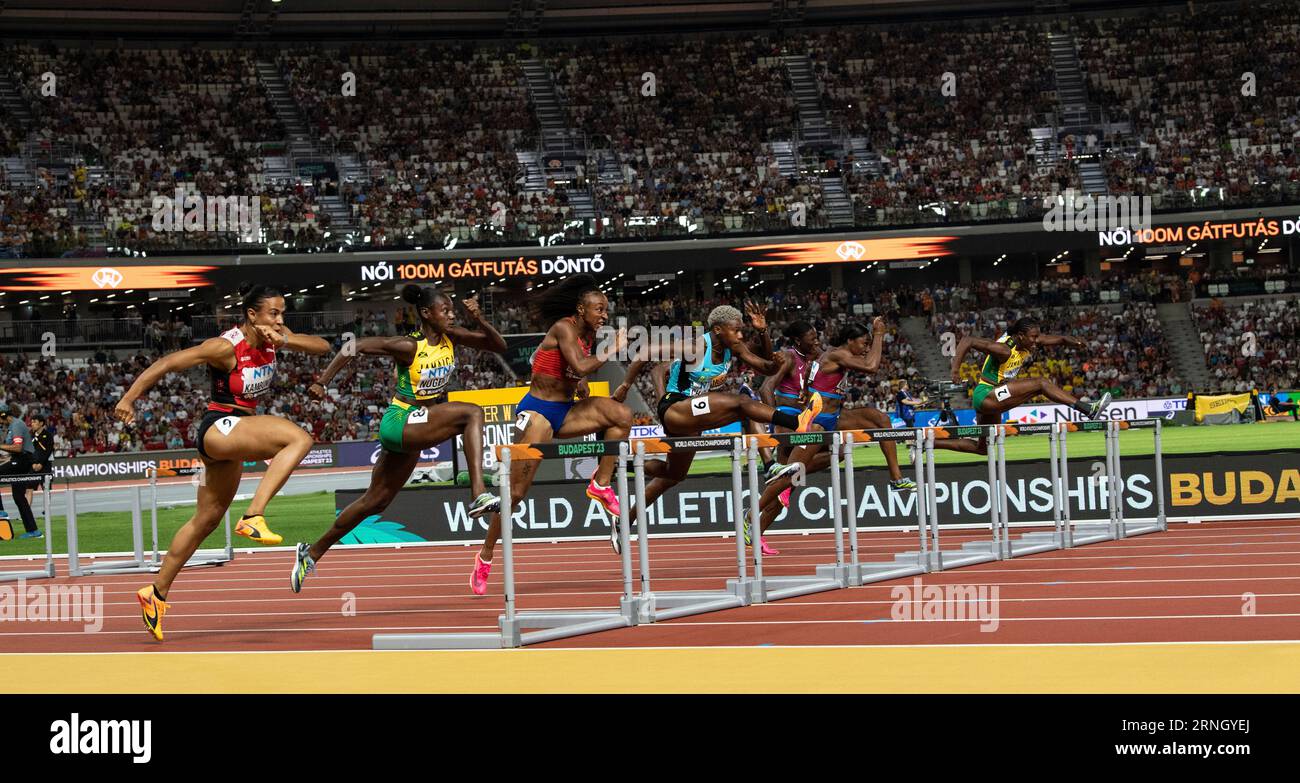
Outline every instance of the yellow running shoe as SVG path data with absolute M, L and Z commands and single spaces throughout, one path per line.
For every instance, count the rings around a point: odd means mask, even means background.
M 148 631 L 160 642 L 164 639 L 162 627 L 162 622 L 166 612 L 170 605 L 157 596 L 155 589 L 151 583 L 137 592 L 137 597 L 142 608 L 142 617 Z
M 263 515 L 254 515 L 241 517 L 234 530 L 235 534 L 255 541 L 261 544 L 274 545 L 282 543 L 283 539 L 281 535 L 271 532 Z

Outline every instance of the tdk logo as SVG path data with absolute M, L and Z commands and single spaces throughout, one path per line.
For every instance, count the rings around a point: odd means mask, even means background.
M 54 755 L 71 754 L 99 755 L 104 754 L 130 754 L 136 764 L 148 763 L 151 759 L 151 720 L 81 720 L 78 713 L 72 713 L 70 720 L 56 720 L 50 726 L 51 733 L 50 750 Z

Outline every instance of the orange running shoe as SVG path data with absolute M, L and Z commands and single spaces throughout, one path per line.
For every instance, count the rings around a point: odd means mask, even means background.
M 170 605 L 158 597 L 155 588 L 151 584 L 137 591 L 137 597 L 142 609 L 142 618 L 147 629 L 159 642 L 164 639 L 162 627 L 162 622 L 166 612 Z
M 281 535 L 271 532 L 263 515 L 242 516 L 234 530 L 235 534 L 265 545 L 276 545 L 282 543 L 283 539 Z

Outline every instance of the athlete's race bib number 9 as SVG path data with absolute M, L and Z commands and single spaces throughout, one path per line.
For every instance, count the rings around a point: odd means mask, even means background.
M 700 416 L 709 414 L 712 411 L 708 395 L 692 398 L 690 403 L 691 411 L 694 416 Z

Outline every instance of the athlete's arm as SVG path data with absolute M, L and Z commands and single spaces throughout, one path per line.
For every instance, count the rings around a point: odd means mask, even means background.
M 417 347 L 416 340 L 409 336 L 404 335 L 395 337 L 379 336 L 363 338 L 352 343 L 345 343 L 344 347 L 335 355 L 328 366 L 308 389 L 308 394 L 315 399 L 323 399 L 325 389 L 339 372 L 353 361 L 357 355 L 381 355 L 393 357 L 397 362 L 409 365 L 414 359 Z
M 755 332 L 747 346 L 753 353 L 765 359 L 772 359 L 772 348 L 770 336 L 767 330 L 765 311 L 753 302 L 746 302 L 745 307 L 747 313 L 751 319 L 751 324 Z
M 611 396 L 612 399 L 621 403 L 626 401 L 627 394 L 632 389 L 644 366 L 652 362 L 645 360 L 637 360 L 630 363 L 627 369 L 624 380 Z
M 452 342 L 477 349 L 500 353 L 504 353 L 507 348 L 506 342 L 492 324 L 483 318 L 476 297 L 470 297 L 462 303 L 477 328 L 475 331 L 456 326 L 451 327 L 447 333 Z
M 671 368 L 672 364 L 668 362 L 663 362 L 658 365 L 652 370 L 651 377 L 655 387 L 656 395 L 656 399 L 662 398 L 666 392 L 666 386 L 667 374 Z
M 235 364 L 235 353 L 233 345 L 226 339 L 215 337 L 204 341 L 198 345 L 160 357 L 139 375 L 114 408 L 114 417 L 128 425 L 133 423 L 135 417 L 133 406 L 135 401 L 168 374 L 182 371 L 205 364 L 224 370 L 232 369 Z
M 595 372 L 607 361 L 596 354 L 587 355 L 583 353 L 580 347 L 580 334 L 576 326 L 566 320 L 555 322 L 552 328 L 556 339 L 557 347 L 568 366 L 573 369 L 576 374 L 583 376 L 589 375 Z
M 768 375 L 758 391 L 761 401 L 771 407 L 777 407 L 775 400 L 775 390 L 779 385 L 789 374 L 794 365 L 794 360 L 788 353 L 783 351 L 776 357 L 781 364 L 774 373 Z
M 1040 335 L 1037 341 L 1037 344 L 1048 347 L 1064 344 L 1080 349 L 1086 348 L 1086 342 L 1080 338 L 1063 335 Z
M 287 326 L 282 325 L 277 329 L 260 325 L 254 325 L 254 329 L 259 333 L 263 340 L 275 346 L 277 350 L 287 350 L 305 353 L 313 355 L 323 355 L 329 352 L 330 346 L 327 341 L 317 336 L 293 333 Z
M 858 357 L 846 350 L 837 349 L 832 352 L 834 362 L 841 367 L 861 373 L 874 374 L 879 368 L 883 352 L 883 339 L 885 331 L 884 319 L 878 316 L 874 320 L 872 325 L 873 335 L 872 345 L 866 357 Z
M 1000 362 L 1009 359 L 1011 355 L 1011 350 L 1006 344 L 993 340 L 972 336 L 966 336 L 959 341 L 951 365 L 951 376 L 954 383 L 961 383 L 960 369 L 964 358 L 971 349 L 975 349 L 995 358 Z

